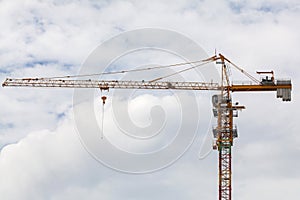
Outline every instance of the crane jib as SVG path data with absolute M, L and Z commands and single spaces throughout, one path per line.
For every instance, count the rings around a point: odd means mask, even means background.
M 68 80 L 60 79 L 56 80 L 48 79 L 28 78 L 22 79 L 15 79 L 7 78 L 2 85 L 4 87 L 55 87 L 78 88 L 98 88 L 102 89 L 111 88 L 147 89 L 170 89 L 193 90 L 220 90 L 221 86 L 217 83 L 197 82 L 164 82 L 134 81 L 103 80 Z M 228 86 L 232 92 L 253 91 L 275 91 L 278 89 L 292 89 L 291 82 L 286 83 L 282 84 L 277 80 L 278 84 L 269 85 L 257 84 L 250 84 L 234 85 Z
M 166 89 L 189 90 L 220 90 L 220 87 L 218 83 L 192 82 L 164 82 L 156 81 L 158 82 L 140 81 L 128 81 L 106 80 L 64 80 L 60 79 L 58 80 L 29 78 L 23 79 L 13 79 L 7 78 L 2 85 L 4 87 L 53 87 L 76 88 L 99 88 L 103 90 L 106 90 L 110 88 L 123 89 Z
M 98 88 L 102 90 L 117 89 L 162 89 L 185 90 L 222 90 L 222 86 L 218 83 L 196 82 L 169 82 L 155 81 L 157 82 L 149 81 L 129 81 L 107 80 L 77 80 L 55 79 L 49 79 L 29 78 L 17 79 L 7 78 L 2 85 L 4 87 L 48 87 L 71 88 Z M 277 91 L 277 98 L 282 98 L 283 101 L 291 101 L 291 93 L 292 85 L 290 80 L 279 80 L 271 84 L 245 84 L 225 86 L 229 91 L 234 92 L 262 91 Z

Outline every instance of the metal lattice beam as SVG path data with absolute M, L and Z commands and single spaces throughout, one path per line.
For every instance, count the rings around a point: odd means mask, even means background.
M 189 90 L 220 90 L 220 87 L 218 83 L 189 82 L 159 82 L 137 81 L 128 81 L 106 80 L 66 80 L 58 79 L 60 80 L 46 79 L 36 79 L 32 78 L 24 79 L 13 79 L 7 78 L 1 86 L 7 87 L 5 86 L 15 87 L 13 86 L 22 87 L 50 87 L 73 88 L 99 88 L 105 90 L 110 88 L 125 89 L 166 89 Z

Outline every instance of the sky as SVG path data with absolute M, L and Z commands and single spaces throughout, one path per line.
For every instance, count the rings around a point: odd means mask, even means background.
M 100 61 L 108 63 L 106 70 L 119 70 L 171 64 L 193 59 L 199 55 L 199 59 L 205 59 L 204 52 L 212 57 L 216 50 L 255 76 L 255 70 L 274 70 L 276 78 L 291 78 L 293 86 L 291 102 L 282 102 L 273 92 L 233 94 L 233 99 L 246 107 L 235 120 L 239 133 L 233 147 L 233 199 L 275 199 L 295 199 L 300 196 L 300 146 L 299 103 L 298 85 L 300 81 L 298 53 L 300 49 L 300 3 L 296 0 L 285 1 L 273 0 L 258 0 L 146 1 L 95 1 L 81 0 L 41 1 L 1 0 L 0 5 L 0 80 L 4 81 L 6 77 L 44 77 L 72 75 L 101 69 L 87 67 Z M 139 199 L 216 199 L 218 194 L 217 151 L 211 151 L 211 127 L 216 123 L 211 111 L 211 92 L 191 92 L 124 90 L 112 90 L 102 93 L 98 90 L 87 90 L 84 94 L 72 89 L 52 88 L 6 88 L 0 87 L 0 192 L 2 200 L 34 200 L 41 199 L 58 200 L 81 199 L 132 200 Z M 100 128 L 104 112 L 104 124 L 103 133 L 106 139 L 131 155 L 135 153 L 145 154 L 158 151 L 169 145 L 180 134 L 182 140 L 167 154 L 161 154 L 144 162 L 132 160 L 114 154 L 101 147 L 103 140 L 95 140 L 97 155 L 87 144 L 83 137 L 95 131 L 89 123 L 93 119 Z M 210 81 L 217 74 L 213 67 L 201 69 L 205 77 L 200 77 L 193 71 L 169 79 Z M 159 72 L 113 76 L 107 78 L 127 80 L 143 80 L 175 71 L 171 69 Z M 249 79 L 239 75 L 232 68 L 232 79 L 237 81 Z M 108 99 L 102 112 L 101 95 L 106 95 Z M 77 100 L 86 99 L 86 94 L 93 104 L 86 105 Z M 139 174 L 131 173 L 142 169 L 153 171 Z M 119 38 L 123 39 L 127 37 L 124 43 L 112 43 Z M 146 138 L 135 141 L 132 135 L 137 137 L 146 136 Z M 147 48 L 147 45 L 166 48 Z M 196 48 L 204 51 L 194 52 Z M 173 161 L 165 163 L 168 158 Z

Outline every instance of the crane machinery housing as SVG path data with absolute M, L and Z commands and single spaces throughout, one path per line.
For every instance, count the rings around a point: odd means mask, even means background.
M 232 161 L 231 149 L 233 145 L 233 140 L 238 137 L 237 129 L 233 122 L 233 118 L 238 116 L 238 111 L 246 108 L 232 103 L 232 92 L 257 92 L 274 91 L 278 94 L 276 96 L 284 101 L 291 101 L 291 95 L 292 85 L 291 80 L 275 80 L 274 71 L 266 71 L 256 72 L 259 74 L 271 74 L 270 78 L 267 76 L 260 81 L 235 64 L 221 54 L 219 54 L 204 60 L 192 62 L 182 63 L 165 66 L 161 66 L 150 68 L 118 71 L 95 74 L 68 76 L 39 78 L 7 78 L 2 85 L 4 87 L 50 87 L 73 88 L 100 88 L 101 90 L 118 89 L 161 89 L 184 90 L 208 90 L 219 91 L 219 94 L 212 96 L 213 114 L 217 119 L 217 126 L 212 129 L 214 140 L 213 149 L 219 151 L 219 157 L 218 161 L 219 165 L 218 172 L 219 170 L 219 194 L 218 196 L 219 200 L 232 200 L 232 178 L 231 159 Z M 192 66 L 168 75 L 148 81 L 130 81 L 108 80 L 99 80 L 85 79 L 87 80 L 71 79 L 79 77 L 121 73 L 125 73 L 135 71 L 140 71 L 180 65 L 185 65 L 187 64 L 196 64 Z M 190 70 L 211 62 L 215 62 L 221 65 L 221 83 L 195 82 L 182 82 L 158 81 L 170 76 Z M 251 80 L 251 84 L 232 84 L 229 78 L 228 69 L 229 64 L 246 76 Z M 106 98 L 102 98 L 104 104 Z

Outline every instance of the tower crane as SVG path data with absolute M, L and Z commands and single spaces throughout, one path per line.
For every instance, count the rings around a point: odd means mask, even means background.
M 233 141 L 237 136 L 237 130 L 233 122 L 233 118 L 238 116 L 238 111 L 246 108 L 232 103 L 232 93 L 255 91 L 253 92 L 277 91 L 277 98 L 280 98 L 284 101 L 291 101 L 291 95 L 292 85 L 291 80 L 275 80 L 273 71 L 256 72 L 259 74 L 272 74 L 271 78 L 266 77 L 261 80 L 257 79 L 235 64 L 221 54 L 220 54 L 201 61 L 202 63 L 183 69 L 172 74 L 149 81 L 129 81 L 109 80 L 73 79 L 71 78 L 86 76 L 109 74 L 124 73 L 134 71 L 148 70 L 156 68 L 171 67 L 179 64 L 149 68 L 111 72 L 107 72 L 99 74 L 81 75 L 57 77 L 39 78 L 23 78 L 19 79 L 13 78 L 7 78 L 2 85 L 4 87 L 50 87 L 73 88 L 98 88 L 102 90 L 117 89 L 161 89 L 184 90 L 208 90 L 219 91 L 219 94 L 212 96 L 213 113 L 217 120 L 217 126 L 213 128 L 213 132 L 214 140 L 213 149 L 219 152 L 218 166 L 219 176 L 219 200 L 231 200 L 232 196 L 232 190 L 231 149 L 233 145 Z M 217 83 L 199 82 L 182 82 L 158 81 L 173 75 L 177 73 L 181 73 L 211 62 L 215 62 L 221 65 L 221 82 Z M 228 72 L 229 64 L 252 80 L 251 84 L 234 84 L 230 82 Z M 181 63 L 182 65 L 193 64 L 197 62 L 191 62 L 187 63 Z M 104 104 L 106 97 L 102 97 Z

